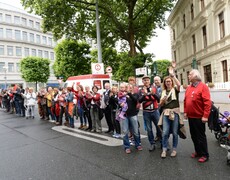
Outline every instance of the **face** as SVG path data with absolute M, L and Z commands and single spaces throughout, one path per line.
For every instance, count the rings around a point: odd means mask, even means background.
M 88 86 L 86 86 L 85 89 L 86 92 L 89 92 L 90 91 L 90 87 Z
M 148 87 L 150 84 L 150 79 L 148 78 L 144 78 L 142 81 L 145 87 L 146 85 Z
M 113 87 L 115 88 L 112 88 L 112 91 L 115 95 L 117 92 L 117 87 Z
M 120 91 L 125 91 L 126 89 L 127 88 L 123 85 L 120 85 Z
M 129 84 L 135 85 L 133 84 L 135 84 L 135 80 L 134 79 L 130 79 L 132 80 L 129 80 Z
M 105 84 L 105 88 L 106 90 L 110 89 L 110 84 L 108 83 Z
M 170 78 L 166 78 L 168 79 L 165 79 L 165 86 L 168 88 L 172 88 L 172 80 Z
M 158 78 L 154 78 L 154 83 L 156 86 L 160 86 L 161 84 L 160 79 Z
M 95 94 L 97 92 L 97 88 L 95 87 L 92 89 Z

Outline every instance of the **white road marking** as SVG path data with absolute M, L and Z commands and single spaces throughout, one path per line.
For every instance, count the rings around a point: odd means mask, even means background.
M 119 139 L 107 136 L 102 133 L 103 134 L 97 133 L 87 132 L 87 131 L 76 129 L 78 128 L 71 128 L 64 126 L 56 126 L 52 127 L 53 130 L 66 134 L 80 138 L 94 142 L 104 145 L 109 146 L 119 146 L 123 145 L 123 139 Z M 80 123 L 75 123 L 75 127 L 79 127 Z M 141 138 L 145 138 L 148 136 L 142 135 L 141 134 Z M 103 130 L 105 131 L 106 129 L 104 128 Z

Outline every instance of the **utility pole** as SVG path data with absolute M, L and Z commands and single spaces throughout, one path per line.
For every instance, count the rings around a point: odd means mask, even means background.
M 102 63 L 102 57 L 101 42 L 100 32 L 99 17 L 98 4 L 98 0 L 96 0 L 96 24 L 97 36 L 97 40 L 98 54 L 98 63 Z

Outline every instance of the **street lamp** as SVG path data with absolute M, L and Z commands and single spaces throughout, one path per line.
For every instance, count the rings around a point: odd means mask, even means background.
M 5 83 L 5 89 L 7 89 L 7 75 L 6 77 L 8 68 L 6 65 L 4 66 L 3 67 L 4 71 L 5 69 L 5 77 L 4 75 Z

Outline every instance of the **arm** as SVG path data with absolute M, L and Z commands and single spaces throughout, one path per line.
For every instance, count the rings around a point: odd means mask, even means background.
M 202 119 L 203 122 L 207 122 L 208 121 L 209 113 L 210 115 L 211 105 L 211 101 L 209 88 L 204 84 L 203 87 L 202 92 L 202 96 L 204 107 L 204 113 Z

